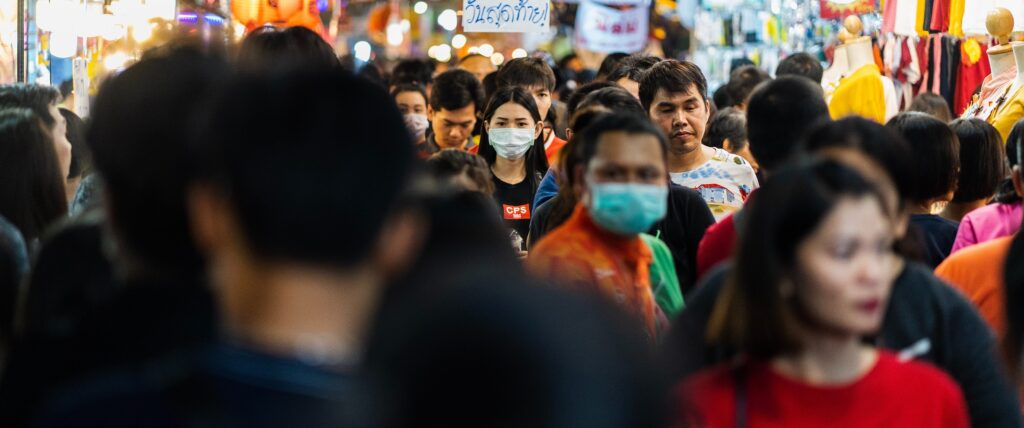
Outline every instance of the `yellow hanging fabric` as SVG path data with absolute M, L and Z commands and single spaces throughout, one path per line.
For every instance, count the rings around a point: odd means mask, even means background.
M 1003 139 L 1004 143 L 1008 140 L 1009 134 L 1013 127 L 1024 115 L 1024 86 L 1016 90 L 1012 97 L 1006 99 L 996 113 L 989 118 L 989 123 L 993 125 L 999 132 Z
M 881 124 L 885 123 L 886 108 L 884 92 L 879 68 L 874 64 L 868 64 L 859 68 L 851 74 L 841 80 L 829 103 L 829 109 L 832 119 L 838 119 L 852 115 L 856 115 L 873 120 Z
M 965 6 L 966 0 L 950 0 L 950 19 L 949 34 L 959 38 L 964 37 L 963 27 L 962 23 L 965 10 Z

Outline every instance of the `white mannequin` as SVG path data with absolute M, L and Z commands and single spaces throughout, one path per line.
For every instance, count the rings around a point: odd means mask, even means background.
M 862 27 L 860 19 L 855 16 L 849 16 L 844 23 L 845 29 L 854 36 L 844 44 L 847 55 L 848 65 L 848 70 L 851 72 L 855 71 L 864 66 L 875 63 L 873 50 L 870 37 L 857 37 Z M 879 75 L 883 89 L 886 107 L 885 120 L 887 121 L 899 113 L 899 101 L 896 92 L 894 83 L 887 77 Z
M 833 59 L 833 63 L 828 69 L 824 71 L 821 84 L 825 91 L 826 95 L 826 102 L 828 102 L 832 94 L 836 88 L 840 80 L 847 75 L 850 71 L 849 63 L 845 45 L 840 45 L 835 48 Z
M 991 68 L 991 74 L 995 76 L 1004 72 L 1015 64 L 1014 58 L 1015 57 L 1008 52 L 1003 53 L 998 53 L 994 54 L 990 53 L 988 55 Z
M 1017 65 L 1017 73 L 1016 78 L 1009 91 L 1009 94 L 1015 94 L 1024 84 L 1024 43 L 1014 43 L 1012 46 L 1013 59 Z
M 845 46 L 848 59 L 849 70 L 856 70 L 865 65 L 874 63 L 874 56 L 871 45 L 870 38 L 865 37 L 861 37 L 848 42 Z

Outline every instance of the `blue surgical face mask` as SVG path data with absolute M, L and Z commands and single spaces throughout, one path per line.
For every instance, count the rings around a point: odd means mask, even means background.
M 491 128 L 488 132 L 488 142 L 495 150 L 498 156 L 511 160 L 517 160 L 523 157 L 534 143 L 535 139 L 535 130 L 531 128 Z
M 629 183 L 598 183 L 588 180 L 589 184 L 590 199 L 587 208 L 592 219 L 601 228 L 620 235 L 634 235 L 648 231 L 654 224 L 665 216 L 667 209 L 668 186 L 662 185 L 656 185 Z

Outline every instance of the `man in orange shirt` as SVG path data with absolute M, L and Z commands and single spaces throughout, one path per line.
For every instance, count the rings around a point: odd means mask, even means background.
M 582 290 L 596 292 L 614 301 L 629 313 L 637 317 L 652 340 L 657 337 L 659 326 L 665 319 L 656 304 L 650 287 L 649 270 L 653 255 L 639 235 L 665 216 L 668 190 L 667 161 L 667 141 L 655 126 L 642 118 L 624 115 L 609 115 L 596 121 L 581 134 L 577 153 L 580 157 L 579 167 L 573 172 L 582 185 L 580 201 L 571 217 L 561 226 L 551 232 L 537 244 L 528 261 L 529 268 L 536 274 Z
M 1003 270 L 1014 236 L 997 239 L 960 250 L 949 257 L 935 269 L 935 274 L 963 292 L 977 309 L 996 334 L 999 339 L 1003 339 L 1005 332 L 1005 299 Z M 1024 197 L 1024 186 L 1020 167 L 1015 165 L 1012 175 L 1013 184 L 1017 194 Z M 1020 149 L 1016 156 L 1021 157 Z

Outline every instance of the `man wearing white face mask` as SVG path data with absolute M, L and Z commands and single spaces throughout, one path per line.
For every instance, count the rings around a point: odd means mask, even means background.
M 598 293 L 622 306 L 627 313 L 635 316 L 652 339 L 656 337 L 666 321 L 651 292 L 649 269 L 652 262 L 652 252 L 640 235 L 665 216 L 667 208 L 668 183 L 667 168 L 667 140 L 654 125 L 640 118 L 626 115 L 610 115 L 585 128 L 575 149 L 580 162 L 573 174 L 581 185 L 579 202 L 573 215 L 561 226 L 551 232 L 538 243 L 530 255 L 529 266 L 534 273 L 580 289 Z
M 528 235 L 533 208 L 532 203 L 539 184 L 548 167 L 541 137 L 543 126 L 540 113 L 531 95 L 522 88 L 507 87 L 497 91 L 492 97 L 484 113 L 486 138 L 482 138 L 478 154 L 486 160 L 492 172 L 494 187 L 494 196 L 507 227 L 515 232 L 513 242 L 519 242 L 518 249 L 522 251 L 522 243 Z

